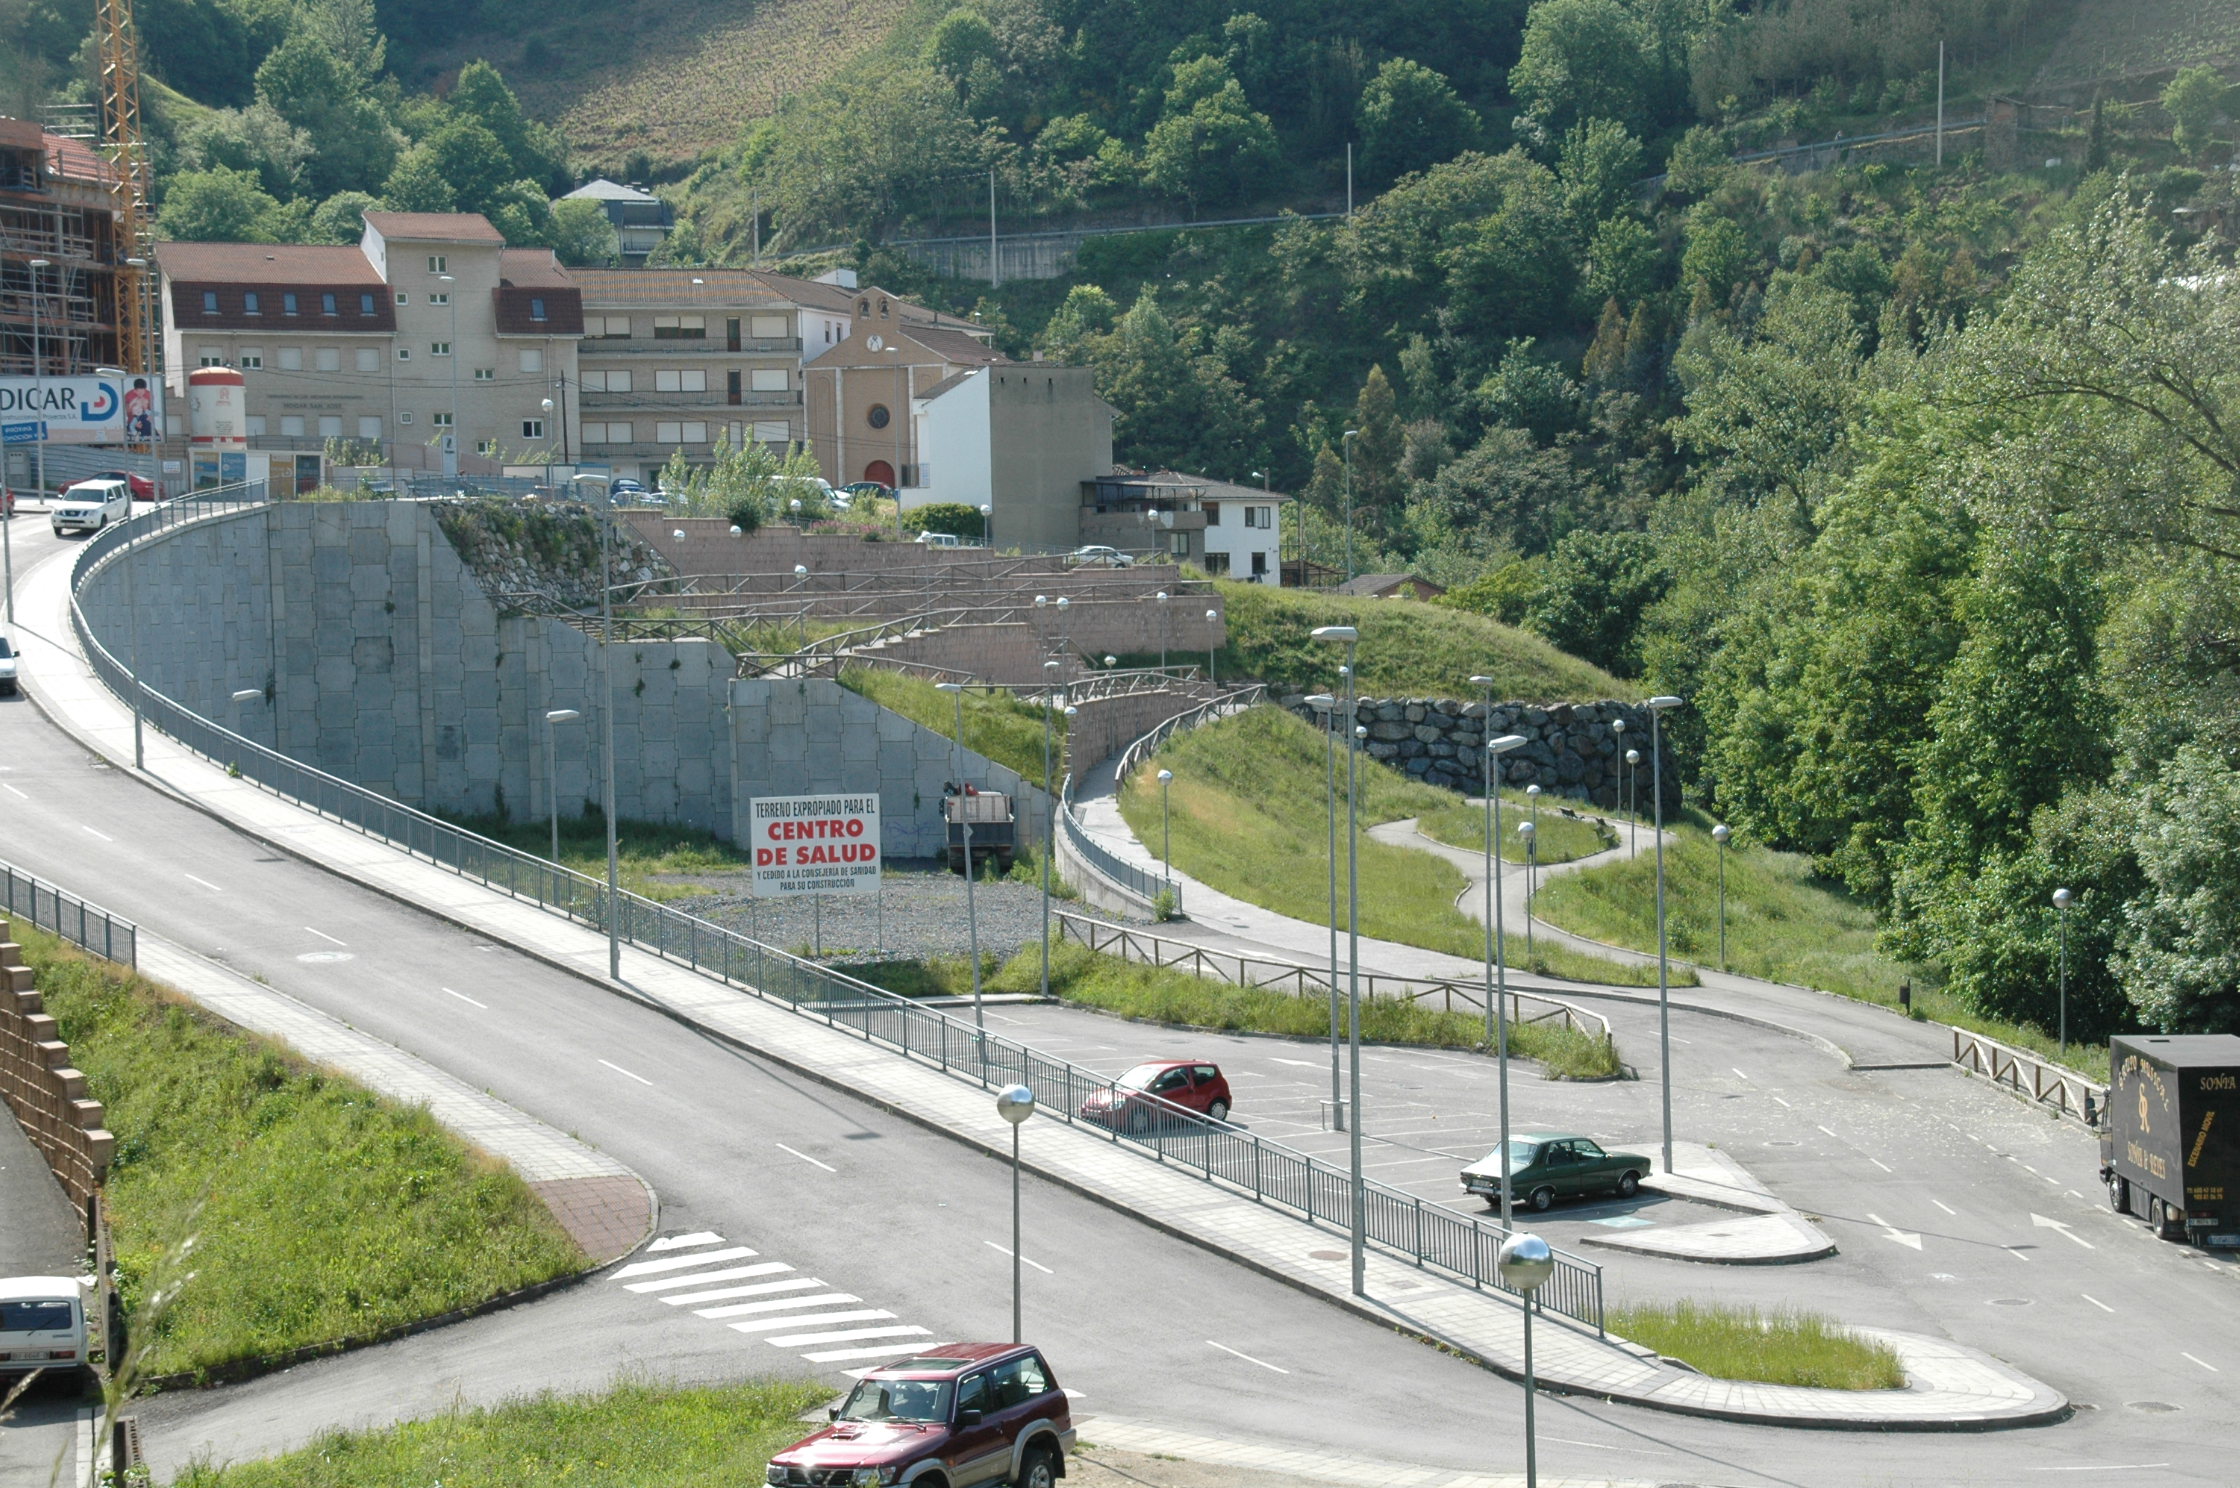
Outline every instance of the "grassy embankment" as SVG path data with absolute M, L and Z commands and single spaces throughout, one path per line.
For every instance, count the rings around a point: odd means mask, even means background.
M 1317 728 L 1271 705 L 1176 736 L 1123 785 L 1120 809 L 1140 840 L 1155 847 L 1162 839 L 1158 768 L 1173 770 L 1170 800 L 1174 862 L 1182 871 L 1228 894 L 1310 923 L 1324 923 L 1328 912 L 1328 850 L 1324 743 Z M 1484 954 L 1484 928 L 1454 906 L 1467 882 L 1457 867 L 1429 852 L 1378 843 L 1364 835 L 1359 845 L 1360 933 L 1474 959 Z M 1454 805 L 1452 793 L 1408 779 L 1380 763 L 1362 762 L 1360 824 L 1431 814 Z M 1552 976 L 1622 985 L 1654 985 L 1654 970 L 1547 946 L 1536 946 L 1530 968 Z M 1519 937 L 1512 932 L 1507 943 L 1512 965 L 1524 966 Z
M 1754 1307 L 1683 1301 L 1612 1307 L 1605 1322 L 1611 1333 L 1685 1362 L 1714 1378 L 1844 1390 L 1902 1389 L 1905 1381 L 1898 1357 L 1888 1346 L 1859 1338 L 1819 1314 L 1786 1309 L 1763 1313 Z
M 575 1488 L 665 1488 L 687 1482 L 707 1488 L 741 1488 L 763 1482 L 766 1458 L 812 1430 L 799 1417 L 832 1396 L 831 1388 L 813 1381 L 757 1380 L 693 1388 L 628 1382 L 600 1395 L 539 1395 L 375 1429 L 326 1431 L 300 1449 L 266 1460 L 224 1465 L 197 1463 L 173 1480 L 174 1488 L 457 1488 L 518 1488 L 520 1484 L 568 1484 Z
M 1328 1036 L 1328 1003 L 1320 993 L 1304 997 L 1261 988 L 1242 988 L 1174 969 L 1150 966 L 1091 951 L 1076 942 L 1052 945 L 1051 988 L 1057 998 L 1138 1020 L 1225 1031 L 1305 1037 Z M 1362 1004 L 1362 1037 L 1370 1042 L 1464 1049 L 1486 1044 L 1482 1012 L 1450 1012 L 1412 1001 L 1378 997 Z M 1551 1025 L 1523 1024 L 1510 1026 L 1510 1052 L 1542 1063 L 1552 1078 L 1605 1079 L 1618 1073 L 1618 1055 L 1607 1040 Z M 970 962 L 961 957 L 851 969 L 891 991 L 909 996 L 970 995 Z M 1040 945 L 1033 943 L 999 966 L 992 954 L 983 957 L 983 988 L 988 992 L 1033 993 L 1040 988 Z
M 1608 836 L 1590 820 L 1563 816 L 1550 799 L 1544 799 L 1536 818 L 1537 860 L 1542 867 L 1577 860 L 1618 844 Z M 1420 831 L 1447 845 L 1483 853 L 1487 826 L 1484 806 L 1453 802 L 1450 796 L 1447 805 L 1420 817 Z M 1500 856 L 1505 863 L 1523 864 L 1526 860 L 1523 837 L 1516 831 L 1518 824 L 1534 818 L 1529 798 L 1522 791 L 1503 788 Z M 1610 813 L 1612 821 L 1623 820 Z
M 1804 986 L 1895 1008 L 1900 983 L 1912 983 L 1912 1007 L 1919 1015 L 1984 1034 L 2052 1059 L 2058 1043 L 2037 1027 L 1978 1016 L 1936 985 L 1935 970 L 1898 961 L 1877 949 L 1875 916 L 1835 884 L 1812 876 L 1809 858 L 1752 845 L 1729 845 L 1726 862 L 1728 967 L 1737 973 Z M 1538 896 L 1540 918 L 1581 935 L 1645 951 L 1655 950 L 1655 859 L 1647 854 L 1549 879 Z M 1671 953 L 1705 966 L 1719 965 L 1718 851 L 1700 812 L 1671 825 L 1676 839 L 1666 852 L 1667 932 Z M 2105 1047 L 2071 1044 L 2068 1065 L 2079 1070 L 2106 1069 Z
M 1031 783 L 1043 780 L 1044 709 L 1022 702 L 1007 692 L 966 692 L 964 698 L 963 748 L 1009 767 Z M 840 684 L 948 739 L 957 737 L 956 696 L 939 690 L 933 682 L 889 670 L 853 666 L 843 669 Z M 1061 713 L 1050 720 L 1053 788 L 1063 771 L 1066 721 Z
M 679 825 L 625 819 L 617 822 L 618 869 L 623 890 L 660 902 L 695 897 L 710 891 L 698 884 L 671 882 L 670 878 L 743 872 L 750 864 L 747 856 L 709 832 Z M 603 882 L 607 867 L 603 818 L 589 814 L 560 820 L 560 861 L 564 866 Z M 487 816 L 443 814 L 445 819 L 469 831 L 543 859 L 551 848 L 549 820 L 516 821 Z
M 517 1174 L 472 1148 L 420 1109 L 401 1106 L 192 1007 L 177 994 L 119 967 L 87 957 L 18 922 L 10 930 L 36 972 L 36 984 L 117 1140 L 106 1195 L 127 1306 L 138 1310 L 150 1279 L 192 1238 L 191 1278 L 146 1326 L 144 1372 L 155 1375 L 234 1370 L 291 1350 L 357 1339 L 567 1274 L 586 1263 L 580 1251 Z

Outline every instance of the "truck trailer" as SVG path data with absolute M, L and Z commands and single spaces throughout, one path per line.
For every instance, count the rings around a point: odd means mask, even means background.
M 2240 1248 L 2240 1035 L 2126 1035 L 2110 1039 L 2111 1069 L 2108 1120 L 2102 1139 L 2101 1175 L 2114 1210 L 2143 1217 L 2162 1239 L 2223 1248 Z

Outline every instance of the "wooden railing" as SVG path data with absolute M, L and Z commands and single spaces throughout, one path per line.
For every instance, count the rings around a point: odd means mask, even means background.
M 2040 1057 L 1966 1030 L 1952 1027 L 1953 1063 L 2098 1130 L 2106 1121 L 2108 1087 Z

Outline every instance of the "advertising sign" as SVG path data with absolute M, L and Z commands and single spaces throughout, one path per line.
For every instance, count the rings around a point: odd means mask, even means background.
M 11 423 L 43 419 L 48 425 L 48 441 L 59 444 L 116 444 L 151 442 L 163 438 L 161 388 L 142 376 L 49 377 L 43 380 L 21 376 L 0 377 L 0 420 Z
M 46 425 L 41 421 L 24 421 L 18 422 L 0 423 L 0 443 L 11 444 L 35 444 L 46 438 Z
M 750 803 L 749 845 L 753 854 L 752 893 L 757 898 L 815 894 L 870 894 L 878 892 L 881 871 L 880 798 L 876 793 L 857 795 L 822 795 L 754 798 Z

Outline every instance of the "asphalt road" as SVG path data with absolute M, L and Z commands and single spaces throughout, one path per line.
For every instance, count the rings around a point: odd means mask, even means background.
M 721 1046 L 632 1003 L 271 851 L 93 760 L 21 702 L 0 699 L 0 852 L 176 940 L 417 1053 L 632 1164 L 662 1194 L 664 1233 L 714 1233 L 940 1336 L 999 1336 L 1009 1319 L 1008 1178 L 1002 1166 L 825 1087 Z M 2163 1246 L 2091 1203 L 2089 1142 L 1952 1074 L 1850 1075 L 1809 1045 L 1714 1018 L 1675 1018 L 1680 1135 L 1742 1151 L 1762 1177 L 1829 1224 L 1846 1253 L 1806 1268 L 1716 1270 L 1612 1257 L 1612 1290 L 1801 1298 L 1856 1321 L 1953 1334 L 2045 1377 L 2088 1408 L 2064 1426 L 1983 1436 L 1859 1436 L 1746 1428 L 1567 1398 L 1543 1404 L 1541 1465 L 1551 1475 L 1819 1485 L 2045 1482 L 2049 1473 L 2106 1471 L 2127 1482 L 2223 1483 L 2240 1350 L 2223 1341 L 2240 1300 L 2231 1265 Z M 1516 1387 L 1031 1178 L 1026 1186 L 1027 1333 L 1047 1347 L 1085 1412 L 1460 1469 L 1515 1468 L 1521 1414 Z M 837 1387 L 842 1374 L 601 1277 L 537 1304 L 230 1389 L 157 1399 L 139 1408 L 158 1462 L 260 1455 L 327 1425 L 382 1419 L 539 1388 L 595 1386 L 621 1370 L 685 1379 L 816 1368 Z M 1328 1075 L 1314 1044 L 1173 1033 L 1056 1009 L 1005 1009 L 1035 1041 L 1108 1069 L 1165 1049 L 1205 1050 L 1239 1076 L 1239 1117 L 1311 1147 L 1312 1102 Z M 1458 1199 L 1443 1163 L 1483 1148 L 1492 1087 L 1483 1059 L 1379 1050 L 1364 1072 L 1381 1176 Z M 1518 1082 L 1518 1121 L 1556 1121 L 1631 1142 L 1653 1134 L 1653 1085 L 1568 1086 Z M 1629 1058 L 1648 1052 L 1637 1011 L 1612 1008 Z M 1594 1216 L 1574 1213 L 1547 1227 L 1575 1239 Z M 0 1434 L 0 1479 L 26 1462 Z

